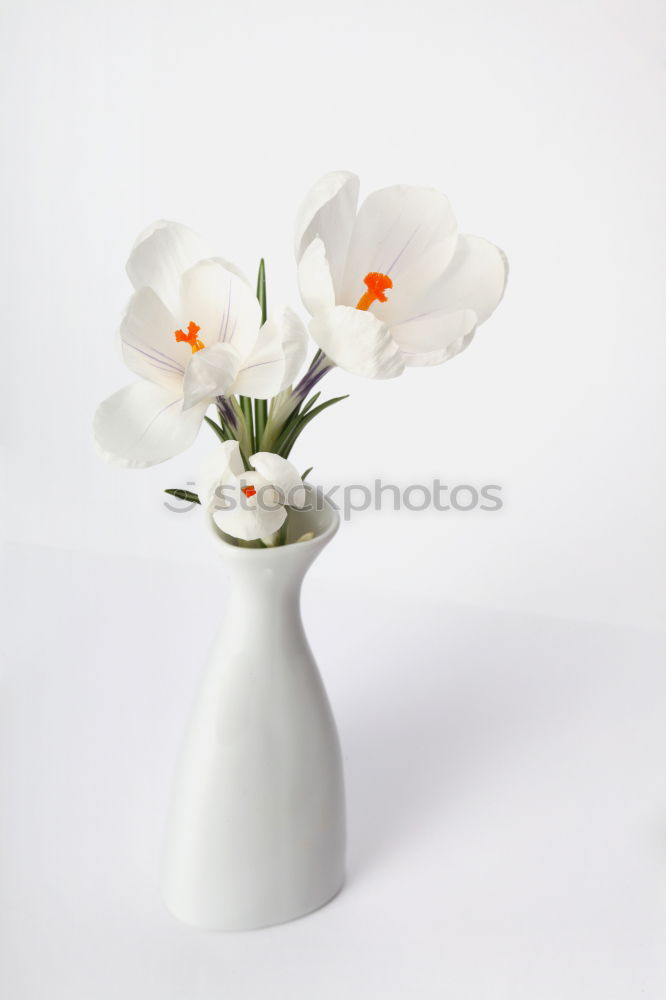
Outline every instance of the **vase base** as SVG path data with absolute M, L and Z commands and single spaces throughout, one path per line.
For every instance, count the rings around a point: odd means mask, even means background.
M 340 893 L 344 887 L 345 881 L 344 875 L 336 888 L 318 901 L 279 915 L 264 918 L 235 920 L 227 918 L 214 919 L 211 914 L 207 917 L 190 910 L 186 907 L 174 905 L 163 895 L 164 904 L 171 915 L 182 923 L 200 930 L 221 933 L 238 933 L 261 930 L 298 920 L 315 912 L 332 902 Z

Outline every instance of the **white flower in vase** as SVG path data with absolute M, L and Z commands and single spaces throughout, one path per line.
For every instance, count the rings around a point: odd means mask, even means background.
M 95 416 L 94 430 L 97 447 L 106 460 L 120 466 L 142 468 L 162 462 L 185 450 L 194 441 L 207 410 L 216 398 L 238 393 L 260 399 L 270 399 L 293 381 L 305 358 L 307 336 L 301 320 L 286 306 L 272 310 L 262 327 L 261 309 L 253 289 L 233 265 L 211 255 L 199 237 L 185 226 L 160 221 L 140 236 L 128 260 L 127 271 L 135 290 L 122 321 L 119 333 L 123 358 L 129 369 L 141 379 L 120 390 L 100 405 Z
M 309 192 L 297 218 L 295 247 L 302 300 L 312 317 L 309 332 L 330 361 L 354 374 L 375 378 L 390 378 L 401 374 L 406 366 L 438 365 L 459 353 L 470 343 L 477 327 L 491 315 L 504 294 L 508 269 L 504 252 L 482 238 L 459 234 L 448 199 L 434 189 L 399 185 L 372 193 L 357 210 L 359 182 L 355 174 L 336 172 L 324 176 Z
M 306 504 L 307 494 L 300 475 L 293 465 L 279 455 L 268 452 L 259 452 L 249 457 L 250 470 L 245 469 L 238 441 L 227 441 L 219 445 L 206 462 L 197 483 L 198 500 L 212 515 L 217 526 L 227 534 L 243 540 L 270 539 L 283 525 L 287 517 L 288 507 L 302 508 Z

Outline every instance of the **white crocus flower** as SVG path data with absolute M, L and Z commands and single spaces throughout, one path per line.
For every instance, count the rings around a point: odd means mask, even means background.
M 265 325 L 261 326 L 261 311 L 254 291 L 233 265 L 212 256 L 199 237 L 185 226 L 161 221 L 145 232 L 135 244 L 126 268 L 135 290 L 119 329 L 124 362 L 141 380 L 121 389 L 98 407 L 94 423 L 96 443 L 104 459 L 117 465 L 140 468 L 155 465 L 185 450 L 195 438 L 208 407 L 216 397 L 239 393 L 261 399 L 271 398 L 292 382 L 304 360 L 307 336 L 301 320 L 288 308 L 272 310 Z
M 228 535 L 245 540 L 270 538 L 283 524 L 287 516 L 287 506 L 304 507 L 307 497 L 306 489 L 296 469 L 288 460 L 269 452 L 259 452 L 248 458 L 253 470 L 245 471 L 238 442 L 229 440 L 219 445 L 206 462 L 197 483 L 197 492 L 201 503 L 212 515 L 217 526 Z
M 334 363 L 355 374 L 378 378 L 398 376 L 406 366 L 439 365 L 468 346 L 478 325 L 487 319 L 501 300 L 507 279 L 507 261 L 501 250 L 479 237 L 460 235 L 447 197 L 430 188 L 394 186 L 370 194 L 357 212 L 359 178 L 345 171 L 325 175 L 308 194 L 298 216 L 295 244 L 301 296 L 312 317 L 310 332 L 322 350 Z

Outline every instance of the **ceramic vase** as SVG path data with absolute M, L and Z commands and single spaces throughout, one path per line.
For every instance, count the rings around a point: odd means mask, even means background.
M 254 929 L 295 919 L 323 905 L 339 891 L 344 879 L 345 829 L 344 785 L 339 739 L 327 695 L 303 628 L 300 607 L 301 584 L 309 567 L 335 535 L 340 517 L 331 505 L 309 487 L 310 510 L 290 513 L 288 538 L 294 543 L 272 548 L 241 548 L 221 533 L 210 519 L 211 540 L 231 581 L 226 612 L 213 645 L 189 721 L 174 780 L 167 828 L 163 872 L 163 894 L 170 911 L 184 922 L 204 929 L 225 931 Z M 305 541 L 294 541 L 310 531 L 315 537 Z

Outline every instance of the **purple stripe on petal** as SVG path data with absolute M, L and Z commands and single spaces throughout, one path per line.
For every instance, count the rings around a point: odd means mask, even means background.
M 174 374 L 184 375 L 184 368 L 176 362 L 164 355 L 165 360 L 151 353 L 122 338 L 122 343 L 141 354 L 150 360 L 155 367 L 161 366 L 161 371 L 169 371 Z
M 400 259 L 405 252 L 408 247 L 412 242 L 419 231 L 422 227 L 422 224 L 419 224 L 401 250 L 398 255 L 388 269 L 386 273 L 389 275 Z
M 159 411 L 150 421 L 137 441 L 137 444 L 143 439 L 155 422 L 162 415 L 170 408 L 175 405 L 182 402 L 182 398 L 178 398 L 169 404 L 168 404 Z
M 183 366 L 165 353 L 155 348 L 151 348 L 154 352 L 166 361 L 176 365 L 184 371 Z
M 226 334 L 230 313 L 232 285 L 231 280 L 229 284 L 227 306 L 225 316 L 220 326 L 220 330 L 218 334 L 218 343 L 221 339 L 223 343 L 226 341 Z
M 285 359 L 282 357 L 278 357 L 278 358 L 267 361 L 255 363 L 246 366 L 241 370 L 245 371 L 253 368 L 258 367 L 269 364 L 275 364 Z

